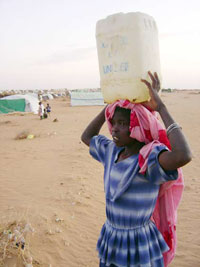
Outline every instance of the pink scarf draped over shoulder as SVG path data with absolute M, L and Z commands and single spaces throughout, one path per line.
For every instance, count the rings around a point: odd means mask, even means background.
M 119 100 L 111 104 L 109 104 L 106 109 L 105 114 L 106 119 L 110 133 L 112 132 L 112 127 L 111 120 L 114 114 L 116 107 L 130 109 L 130 124 L 129 129 L 131 137 L 141 142 L 144 142 L 145 144 L 139 152 L 139 161 L 140 173 L 144 174 L 146 170 L 147 166 L 148 157 L 152 150 L 155 146 L 164 145 L 171 149 L 170 144 L 166 134 L 166 131 L 156 116 L 156 113 L 149 110 L 140 104 L 136 104 L 132 103 L 127 100 Z M 183 188 L 184 188 L 183 177 L 181 169 L 178 169 L 178 179 L 172 181 L 166 182 L 160 186 L 159 194 L 154 211 L 152 215 L 152 219 L 163 236 L 166 242 L 169 247 L 169 250 L 163 254 L 165 266 L 168 266 L 173 259 L 175 255 L 177 241 L 176 234 L 177 213 L 177 209 L 182 196 Z

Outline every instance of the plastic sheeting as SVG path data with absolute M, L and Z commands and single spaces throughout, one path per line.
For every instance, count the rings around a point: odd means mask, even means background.
M 0 100 L 0 113 L 4 113 L 19 112 L 24 112 L 25 110 L 25 99 L 11 99 L 13 100 L 4 99 L 6 100 L 2 99 L 4 100 Z
M 10 95 L 12 96 L 2 97 L 0 101 L 5 100 L 9 100 L 24 99 L 25 101 L 25 112 L 34 112 L 32 113 L 36 114 L 38 113 L 38 109 L 39 105 L 38 106 L 38 101 L 35 97 L 28 95 Z

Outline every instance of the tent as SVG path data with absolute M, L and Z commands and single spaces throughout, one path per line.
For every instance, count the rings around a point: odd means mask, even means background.
M 52 100 L 53 98 L 52 94 L 48 93 L 44 94 L 42 96 L 43 101 L 44 100 Z
M 5 99 L 0 99 L 1 100 L 0 103 L 0 113 L 8 113 L 18 111 L 24 112 L 25 110 L 25 99 L 13 99 L 9 100 Z
M 35 114 L 39 113 L 38 112 L 38 100 L 34 97 L 30 95 L 10 95 L 12 96 L 8 96 L 1 98 L 0 99 L 0 113 L 7 113 L 19 111 L 22 112 L 32 112 Z
M 48 93 L 47 94 L 48 97 L 51 101 L 53 98 L 52 94 Z
M 75 90 L 71 90 L 69 91 L 71 102 L 71 106 L 82 106 L 99 105 L 104 105 L 104 102 L 103 97 L 101 92 L 97 91 L 93 91 Z
M 29 92 L 25 95 L 29 95 L 36 98 L 37 100 L 38 98 L 38 93 L 30 92 Z

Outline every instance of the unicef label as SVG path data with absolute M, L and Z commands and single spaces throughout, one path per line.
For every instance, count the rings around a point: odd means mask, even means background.
M 115 64 L 103 65 L 103 73 L 105 74 L 117 72 L 127 72 L 129 68 L 129 63 L 127 62 L 123 62 L 119 64 Z

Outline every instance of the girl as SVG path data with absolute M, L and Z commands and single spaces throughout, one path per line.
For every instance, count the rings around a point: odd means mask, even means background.
M 126 100 L 121 100 L 109 105 L 101 111 L 87 127 L 82 135 L 82 140 L 86 145 L 90 146 L 90 154 L 104 165 L 104 187 L 106 198 L 106 215 L 107 219 L 102 228 L 97 245 L 100 261 L 100 266 L 121 267 L 141 266 L 146 267 L 157 266 L 155 267 L 167 266 L 174 256 L 176 243 L 175 227 L 176 221 L 176 209 L 180 199 L 183 186 L 181 171 L 177 169 L 191 161 L 191 152 L 180 127 L 172 118 L 157 92 L 160 88 L 160 83 L 157 74 L 148 72 L 152 82 L 141 80 L 147 85 L 150 95 L 150 101 L 142 104 L 133 104 Z M 106 118 L 113 141 L 99 134 L 101 128 Z M 167 129 L 168 139 L 165 131 L 155 115 L 155 110 L 159 113 Z
M 40 116 L 40 120 L 42 120 L 43 119 L 44 109 L 42 102 L 40 100 L 39 104 L 38 115 Z
M 46 108 L 46 110 L 49 117 L 51 112 L 51 108 L 48 102 Z

